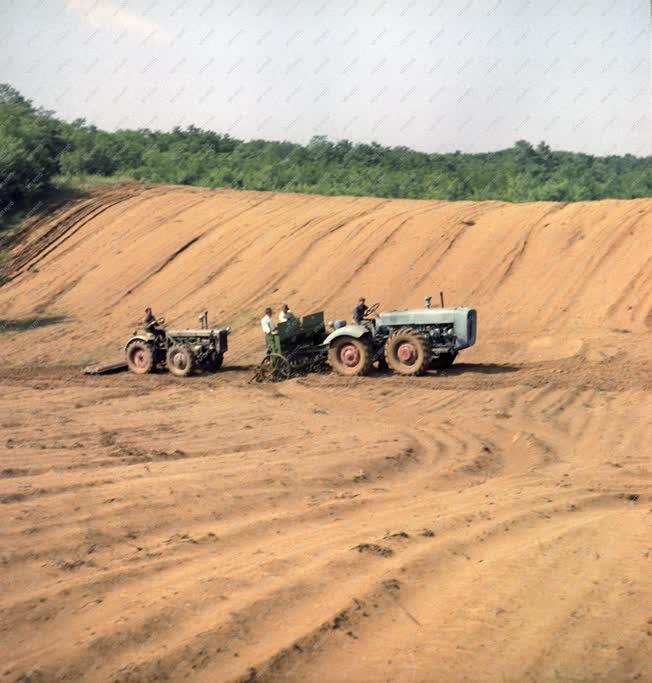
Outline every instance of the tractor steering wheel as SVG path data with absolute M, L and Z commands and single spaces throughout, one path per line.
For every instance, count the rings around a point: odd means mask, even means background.
M 366 318 L 371 316 L 375 316 L 376 313 L 379 307 L 379 302 L 377 302 L 368 307 L 367 309 L 364 316 Z

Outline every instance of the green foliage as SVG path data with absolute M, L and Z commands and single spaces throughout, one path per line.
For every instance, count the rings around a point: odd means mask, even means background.
M 43 198 L 48 202 L 70 200 L 81 197 L 85 191 L 101 186 L 112 185 L 132 181 L 133 179 L 129 177 L 116 175 L 106 176 L 81 174 L 83 175 L 54 175 L 51 180 L 54 190 Z
M 70 319 L 65 315 L 47 315 L 45 316 L 31 316 L 26 318 L 16 319 L 0 319 L 0 334 L 6 333 L 25 332 L 33 330 L 37 328 L 64 323 Z
M 652 197 L 652 157 L 637 158 L 631 155 L 603 157 L 553 150 L 542 140 L 536 147 L 522 139 L 509 149 L 483 154 L 429 154 L 402 147 L 384 147 L 377 143 L 355 144 L 345 139 L 334 143 L 323 136 L 314 136 L 307 145 L 263 140 L 243 141 L 192 126 L 164 132 L 146 129 L 105 132 L 81 119 L 68 123 L 54 119 L 50 113 L 37 109 L 9 85 L 0 85 L 0 206 L 24 201 L 52 181 L 54 174 L 64 178 L 68 187 L 82 187 L 91 183 L 83 178 L 128 178 L 157 183 L 170 183 L 241 189 L 315 193 L 319 194 L 463 200 L 495 199 L 515 202 L 543 200 L 574 201 L 586 199 Z
M 9 259 L 8 253 L 4 251 L 0 251 L 0 286 L 8 281 L 8 277 L 6 274 L 6 267 L 8 263 Z
M 11 202 L 19 202 L 47 186 L 52 175 L 59 170 L 59 155 L 63 148 L 64 144 L 61 134 L 62 124 L 53 118 L 49 112 L 33 109 L 30 103 L 18 97 L 7 98 L 5 89 L 0 88 L 0 206 L 5 206 Z

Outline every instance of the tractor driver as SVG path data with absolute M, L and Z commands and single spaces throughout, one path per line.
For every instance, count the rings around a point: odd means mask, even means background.
M 265 314 L 263 318 L 261 318 L 261 325 L 263 332 L 267 335 L 273 335 L 278 334 L 278 330 L 272 318 L 273 310 L 268 306 L 265 310 Z
M 158 319 L 153 315 L 151 307 L 146 307 L 145 312 L 145 318 L 143 322 L 143 327 L 146 332 L 157 335 L 164 335 L 164 319 Z
M 354 309 L 353 314 L 353 322 L 357 324 L 361 324 L 368 309 L 365 297 L 359 297 L 358 303 Z

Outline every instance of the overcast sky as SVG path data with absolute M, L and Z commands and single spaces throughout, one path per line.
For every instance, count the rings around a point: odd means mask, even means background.
M 148 127 L 163 129 L 192 124 L 241 138 L 285 139 L 305 143 L 314 135 L 410 147 L 425 151 L 488 151 L 512 146 L 516 139 L 545 140 L 554 148 L 601 154 L 617 153 L 652 154 L 650 0 L 9 0 L 0 0 L 0 81 L 9 82 L 30 99 L 69 120 L 82 117 L 104 129 Z

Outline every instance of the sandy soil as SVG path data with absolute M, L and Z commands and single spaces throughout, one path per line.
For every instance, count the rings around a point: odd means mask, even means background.
M 138 185 L 108 188 L 37 222 L 14 251 L 14 281 L 0 289 L 0 320 L 23 320 L 32 316 L 61 316 L 61 325 L 36 324 L 26 345 L 24 335 L 3 334 L 3 344 L 12 351 L 11 365 L 96 360 L 118 352 L 148 303 L 174 326 L 195 326 L 199 312 L 208 308 L 212 322 L 234 326 L 233 362 L 259 359 L 261 344 L 258 321 L 264 308 L 288 301 L 298 314 L 324 309 L 328 318 L 348 318 L 359 294 L 387 309 L 421 306 L 424 296 L 444 290 L 447 305 L 473 305 L 480 311 L 481 339 L 469 360 L 545 360 L 587 353 L 605 353 L 605 335 L 652 332 L 652 200 L 516 204 L 496 202 L 446 202 L 219 191 L 194 188 Z
M 5 362 L 0 375 L 0 604 L 1 680 L 214 681 L 643 681 L 652 679 L 652 456 L 652 201 L 522 205 L 399 201 L 128 187 L 104 190 L 33 225 L 14 252 L 15 280 L 0 289 L 0 318 L 10 330 L 0 336 Z M 288 299 L 299 312 L 325 308 L 330 317 L 346 317 L 359 291 L 389 307 L 413 305 L 444 287 L 451 304 L 475 305 L 479 310 L 480 343 L 447 372 L 411 379 L 382 374 L 353 379 L 321 374 L 274 385 L 248 384 L 252 365 L 261 355 L 258 309 Z M 180 381 L 167 375 L 83 377 L 76 364 L 114 354 L 147 302 L 179 324 L 192 324 L 205 306 L 217 322 L 234 324 L 233 346 L 222 373 Z

